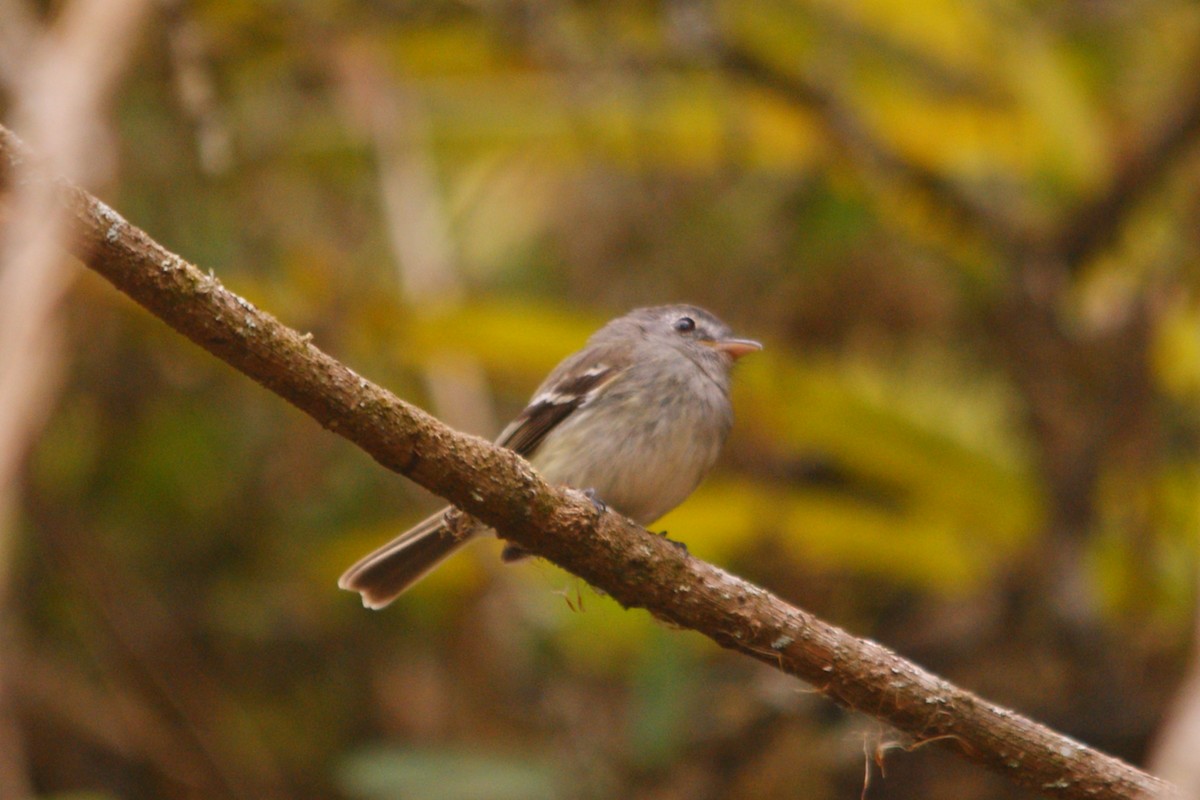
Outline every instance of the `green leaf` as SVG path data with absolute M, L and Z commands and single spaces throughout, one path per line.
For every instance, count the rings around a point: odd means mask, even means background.
M 447 749 L 389 748 L 381 747 L 357 752 L 345 759 L 339 770 L 339 782 L 346 795 L 364 800 L 399 798 L 406 800 L 549 800 L 564 796 L 562 777 L 557 768 L 547 761 L 497 753 Z

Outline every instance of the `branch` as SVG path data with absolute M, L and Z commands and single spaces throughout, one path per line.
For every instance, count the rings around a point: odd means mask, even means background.
M 1028 237 L 1016 222 L 977 201 L 958 183 L 894 151 L 872 134 L 838 98 L 835 93 L 796 74 L 781 69 L 750 49 L 731 42 L 714 42 L 711 46 L 713 55 L 724 70 L 750 84 L 773 93 L 789 103 L 810 110 L 828 133 L 832 142 L 860 172 L 868 173 L 867 166 L 877 173 L 915 191 L 935 204 L 940 212 L 966 229 L 972 235 L 980 237 L 1011 259 L 1026 249 Z
M 1131 212 L 1136 209 L 1190 150 L 1200 135 L 1200 57 L 1191 61 L 1191 68 L 1180 72 L 1189 78 L 1166 106 L 1158 126 L 1146 136 L 1136 152 L 1124 159 L 1111 182 L 1104 191 L 1080 205 L 1062 224 L 1050 250 L 1072 271 L 1076 272 L 1088 266 L 1093 258 L 1118 239 Z
M 1200 742 L 1200 613 L 1196 614 L 1193 647 L 1190 669 L 1170 706 L 1165 722 L 1160 729 L 1150 751 L 1149 762 L 1159 773 L 1168 777 L 1189 797 L 1200 797 L 1200 761 L 1196 757 L 1197 746 Z M 1195 596 L 1200 597 L 1200 590 Z
M 1039 234 L 1022 226 L 1019 222 L 975 200 L 960 184 L 899 154 L 871 134 L 833 92 L 798 75 L 781 69 L 750 49 L 730 42 L 712 44 L 718 63 L 732 75 L 774 93 L 794 105 L 811 110 L 836 144 L 855 164 L 866 165 L 931 199 L 942 212 L 991 244 L 1013 264 L 1029 259 L 1030 254 L 1048 256 L 1076 274 L 1119 237 L 1129 216 L 1191 150 L 1200 133 L 1200 59 L 1194 59 L 1190 69 L 1181 72 L 1188 77 L 1164 111 L 1157 127 L 1145 134 L 1135 151 L 1122 160 L 1111 182 L 1095 196 L 1085 199 L 1046 234 Z
M 54 401 L 63 360 L 58 308 L 74 272 L 63 258 L 58 245 L 70 222 L 50 183 L 28 180 L 10 193 L 8 207 L 0 212 L 8 221 L 0 241 L 0 639 L 18 638 L 8 601 L 16 536 L 17 474 Z M 146 0 L 74 0 L 62 7 L 54 23 L 41 30 L 24 3 L 7 2 L 0 9 L 0 49 L 10 54 L 0 57 L 0 77 L 11 91 L 11 114 L 24 125 L 56 170 L 82 180 L 95 175 L 95 165 L 103 163 L 104 102 L 127 61 L 131 48 L 126 46 L 138 31 L 149 4 Z M 10 798 L 34 797 L 25 750 L 13 709 L 11 641 L 0 647 L 0 795 Z
M 578 575 L 629 608 L 643 608 L 662 621 L 701 632 L 723 647 L 740 652 L 808 682 L 834 701 L 880 719 L 922 741 L 955 742 L 963 755 L 1008 777 L 1012 782 L 1054 797 L 1108 799 L 1178 796 L 1167 783 L 954 686 L 871 641 L 855 638 L 753 585 L 689 555 L 615 513 L 599 514 L 579 492 L 549 485 L 519 455 L 452 430 L 321 352 L 310 340 L 224 288 L 218 280 L 172 254 L 103 203 L 68 182 L 55 183 L 77 233 L 75 252 L 83 262 L 183 335 L 300 408 L 326 427 L 358 445 L 381 464 L 406 476 L 497 529 L 502 536 Z M 8 182 L 14 164 L 30 160 L 16 136 L 0 127 L 0 188 Z

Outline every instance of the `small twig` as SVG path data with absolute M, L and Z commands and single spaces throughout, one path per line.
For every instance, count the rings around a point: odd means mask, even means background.
M 1136 150 L 1123 159 L 1111 183 L 1099 195 L 1084 201 L 1063 223 L 1047 249 L 1072 271 L 1078 271 L 1088 266 L 1094 257 L 1117 240 L 1123 231 L 1123 224 L 1129 216 L 1164 179 L 1200 138 L 1200 57 L 1196 57 L 1190 68 L 1180 71 L 1188 79 L 1167 105 L 1155 128 L 1146 134 Z
M 177 98 L 184 115 L 193 127 L 199 166 L 208 175 L 223 175 L 233 166 L 234 152 L 231 132 L 221 103 L 212 69 L 208 43 L 202 27 L 193 17 L 184 0 L 160 0 L 164 12 L 169 57 Z
M 1152 746 L 1149 762 L 1159 773 L 1175 781 L 1185 796 L 1200 798 L 1200 758 L 1196 757 L 1200 749 L 1200 606 L 1196 611 L 1191 662 L 1189 671 L 1177 693 L 1176 699 L 1170 706 L 1166 721 Z M 1196 596 L 1200 601 L 1200 581 L 1196 587 Z
M 860 793 L 860 800 L 866 800 L 871 782 L 872 774 L 871 767 L 872 759 L 869 747 L 868 735 L 864 734 L 863 739 L 863 753 L 864 769 L 862 785 L 862 789 Z

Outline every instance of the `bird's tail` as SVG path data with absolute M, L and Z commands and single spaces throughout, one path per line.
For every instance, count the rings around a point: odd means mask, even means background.
M 442 510 L 402 534 L 387 544 L 366 556 L 349 568 L 338 581 L 338 587 L 361 594 L 364 606 L 374 609 L 383 608 L 423 577 L 450 555 L 470 540 L 471 535 L 454 534 L 446 525 L 444 519 L 446 509 Z

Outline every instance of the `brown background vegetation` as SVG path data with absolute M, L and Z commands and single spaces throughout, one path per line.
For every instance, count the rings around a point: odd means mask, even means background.
M 541 375 L 607 317 L 634 305 L 686 299 L 710 307 L 770 348 L 739 374 L 738 421 L 719 474 L 658 527 L 685 533 L 691 550 L 991 698 L 1137 763 L 1149 759 L 1187 668 L 1197 589 L 1197 457 L 1196 136 L 1200 128 L 1200 14 L 1191 3 L 523 4 L 248 4 L 214 1 L 138 11 L 126 29 L 69 28 L 71 5 L 0 17 L 3 58 L 6 119 L 37 143 L 36 120 L 70 107 L 67 78 L 37 83 L 32 64 L 83 61 L 81 42 L 109 37 L 113 94 L 45 130 L 74 130 L 79 146 L 59 162 L 137 224 L 362 372 L 465 430 L 491 435 L 522 403 Z M 85 790 L 103 797 L 857 797 L 869 755 L 898 736 L 786 684 L 767 670 L 616 607 L 546 564 L 500 569 L 491 543 L 480 544 L 387 612 L 370 615 L 332 583 L 348 561 L 429 511 L 435 503 L 250 383 L 181 341 L 91 276 L 79 278 L 50 324 L 61 342 L 43 368 L 62 379 L 33 406 L 50 412 L 23 465 L 5 548 L 5 604 L 6 762 L 39 796 Z M 868 797 L 1016 797 L 1006 784 L 933 748 L 888 755 Z

